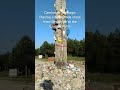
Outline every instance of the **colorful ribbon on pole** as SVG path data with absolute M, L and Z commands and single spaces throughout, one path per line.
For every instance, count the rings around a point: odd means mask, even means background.
M 62 47 L 66 47 L 68 46 L 64 46 L 61 44 L 56 44 L 56 46 Z

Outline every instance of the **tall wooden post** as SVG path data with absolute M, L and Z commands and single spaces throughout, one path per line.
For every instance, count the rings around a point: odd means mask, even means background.
M 55 60 L 56 64 L 58 67 L 59 68 L 60 68 L 66 65 L 67 59 L 67 41 L 66 26 L 66 0 L 55 0 L 55 5 L 54 3 L 55 11 L 55 22 L 56 23 L 52 24 L 52 27 L 55 32 L 54 31 L 55 34 L 55 38 L 54 36 L 55 40 Z

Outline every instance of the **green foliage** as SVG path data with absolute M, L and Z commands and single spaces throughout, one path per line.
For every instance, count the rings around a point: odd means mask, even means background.
M 34 65 L 34 54 L 35 56 L 34 51 L 34 42 L 27 36 L 25 36 L 22 38 L 21 39 L 14 48 L 13 48 L 11 53 L 9 57 L 9 67 L 12 68 L 17 68 L 21 71 L 24 72 L 24 68 L 26 65 L 30 68 L 35 68 L 33 67 Z
M 77 56 L 85 56 L 85 40 L 84 39 L 80 41 L 79 41 L 75 39 L 75 40 L 68 38 L 67 43 L 67 49 L 68 55 Z M 39 47 L 41 48 L 35 49 L 36 53 L 37 56 L 38 54 L 38 53 L 43 55 L 47 54 L 49 56 L 54 56 L 54 52 L 55 48 L 54 44 L 52 42 L 51 44 L 46 41 Z
M 85 40 L 84 39 L 80 41 L 79 41 L 75 39 L 75 40 L 68 38 L 67 43 L 67 47 L 68 55 L 77 56 L 85 56 Z
M 35 56 L 38 56 L 40 53 L 40 49 L 38 48 L 36 49 L 35 50 Z
M 7 51 L 7 53 L 0 55 L 0 71 L 7 71 L 8 69 L 8 67 L 9 63 L 8 65 L 9 59 L 9 53 Z
M 86 52 L 87 50 L 86 55 L 86 63 L 88 71 L 93 71 L 97 72 L 95 71 L 102 72 L 120 72 L 120 59 L 119 61 L 120 55 L 120 30 L 118 29 L 117 29 L 113 32 L 112 32 L 107 36 L 103 35 L 97 31 L 95 33 L 91 32 L 86 32 Z
M 47 54 L 49 56 L 54 56 L 54 44 L 51 43 L 50 45 L 47 41 L 45 41 L 40 48 L 40 54 L 44 55 Z

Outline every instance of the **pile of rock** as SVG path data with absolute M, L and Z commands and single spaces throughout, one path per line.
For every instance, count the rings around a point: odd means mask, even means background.
M 67 68 L 59 69 L 53 64 L 55 63 L 45 63 L 43 64 L 38 64 L 35 69 L 35 87 L 36 89 L 34 90 L 85 90 L 85 66 L 83 65 L 79 66 L 81 67 L 76 67 L 72 64 L 69 64 L 65 67 Z

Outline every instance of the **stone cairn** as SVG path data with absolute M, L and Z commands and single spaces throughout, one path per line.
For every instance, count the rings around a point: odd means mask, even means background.
M 49 63 L 40 64 L 36 66 L 35 71 L 35 90 L 85 90 L 85 67 L 86 66 L 82 65 L 78 67 L 75 67 L 74 64 L 68 64 L 66 68 L 60 69 L 58 69 L 54 63 L 51 63 L 47 62 Z

